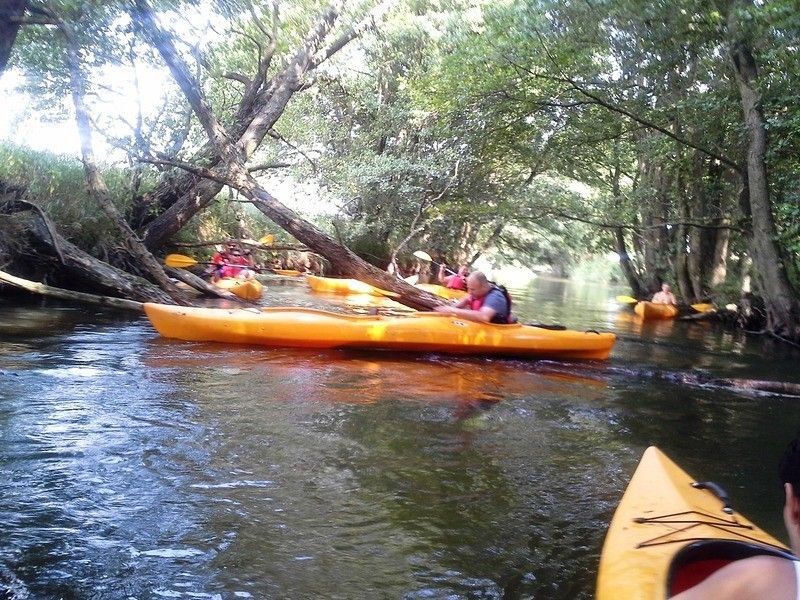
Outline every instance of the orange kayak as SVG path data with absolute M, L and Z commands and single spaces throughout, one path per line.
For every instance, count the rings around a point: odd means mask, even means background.
M 607 359 L 616 340 L 614 334 L 547 329 L 518 324 L 500 325 L 476 323 L 445 314 L 422 312 L 409 317 L 395 317 L 376 315 L 349 315 L 304 308 L 227 309 L 183 307 L 145 302 L 144 309 L 155 329 L 164 337 L 193 341 L 206 341 L 273 346 L 315 348 L 360 348 L 420 352 L 437 352 L 459 354 L 478 354 L 575 359 Z
M 735 560 L 763 554 L 792 558 L 785 546 L 729 507 L 723 491 L 710 481 L 699 484 L 657 448 L 652 446 L 645 451 L 610 523 L 601 554 L 596 591 L 596 600 L 665 600 L 701 582 L 715 571 Z
M 634 309 L 635 313 L 645 320 L 664 319 L 670 319 L 676 317 L 678 314 L 678 310 L 675 306 L 666 304 L 660 304 L 646 301 L 642 301 L 637 303 Z
M 264 286 L 258 280 L 254 279 L 224 278 L 214 283 L 215 286 L 230 292 L 243 299 L 253 301 L 260 299 L 262 297 Z
M 414 284 L 416 287 L 444 298 L 451 300 L 459 300 L 467 296 L 467 292 L 464 290 L 460 290 L 448 288 L 437 284 L 423 283 Z
M 393 292 L 387 291 L 355 279 L 348 279 L 330 278 L 311 275 L 307 275 L 306 279 L 311 289 L 317 292 L 344 294 L 367 294 L 379 296 L 396 296 Z

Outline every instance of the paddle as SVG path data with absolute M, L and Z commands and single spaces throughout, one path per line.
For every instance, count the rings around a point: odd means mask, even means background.
M 433 260 L 428 253 L 419 250 L 412 253 L 415 257 L 427 262 L 430 262 L 436 265 L 443 267 L 446 272 L 453 274 L 457 274 L 456 272 L 448 268 L 443 264 Z
M 170 254 L 165 257 L 164 262 L 166 266 L 177 268 L 188 268 L 195 265 L 205 265 L 214 264 L 222 266 L 229 266 L 258 271 L 273 271 L 273 269 L 251 267 L 227 263 L 216 263 L 209 261 L 200 261 L 188 256 L 180 254 Z
M 616 301 L 622 304 L 632 304 L 639 303 L 637 299 L 630 296 L 621 295 L 617 295 L 619 296 L 616 296 Z

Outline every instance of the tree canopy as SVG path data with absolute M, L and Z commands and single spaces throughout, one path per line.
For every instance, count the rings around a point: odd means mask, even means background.
M 225 226 L 219 210 L 233 210 L 263 224 L 267 218 L 341 265 L 386 284 L 355 255 L 381 268 L 421 247 L 452 263 L 471 263 L 486 254 L 497 264 L 545 265 L 566 276 L 581 262 L 614 250 L 620 258 L 620 271 L 636 296 L 646 296 L 664 281 L 673 282 L 687 302 L 754 292 L 764 301 L 766 329 L 787 339 L 800 340 L 800 192 L 797 179 L 800 112 L 793 101 L 798 84 L 800 16 L 791 0 L 758 3 L 742 0 L 653 2 L 642 0 L 515 0 L 505 3 L 422 0 L 324 5 L 313 1 L 283 3 L 252 0 L 101 1 L 11 2 L 2 17 L 0 58 L 25 77 L 24 89 L 36 100 L 30 111 L 43 121 L 73 115 L 82 134 L 82 158 L 90 192 L 60 198 L 41 183 L 52 178 L 40 164 L 25 176 L 26 150 L 4 149 L 17 157 L 0 171 L 3 188 L 26 191 L 85 252 L 166 287 L 155 265 L 145 266 L 146 254 Z M 314 183 L 292 214 L 269 189 L 279 181 Z M 72 231 L 64 217 L 95 203 L 105 214 L 91 235 Z M 321 198 L 337 209 L 314 226 L 298 217 Z M 97 254 L 121 236 L 128 241 L 116 258 Z M 112 150 L 97 160 L 96 139 Z M 231 205 L 233 197 L 249 202 L 256 210 Z M 344 253 L 337 240 L 357 253 Z

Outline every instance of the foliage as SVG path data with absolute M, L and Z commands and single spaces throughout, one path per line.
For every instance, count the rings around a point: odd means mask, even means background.
M 110 224 L 101 210 L 88 195 L 82 163 L 73 157 L 33 151 L 25 147 L 0 143 L 0 180 L 6 185 L 25 190 L 25 199 L 39 205 L 58 227 L 59 231 L 68 239 L 79 246 L 91 248 L 101 242 L 111 244 L 117 236 L 117 232 Z M 125 168 L 109 168 L 103 172 L 112 199 L 122 211 L 130 202 L 128 181 L 130 174 Z
M 746 229 L 749 217 L 739 207 L 737 166 L 743 163 L 747 149 L 739 96 L 731 73 L 725 5 L 692 0 L 665 3 L 646 0 L 514 0 L 498 3 L 453 0 L 407 0 L 397 3 L 386 18 L 303 85 L 310 88 L 294 98 L 269 138 L 252 158 L 252 164 L 285 163 L 295 179 L 315 179 L 321 190 L 338 199 L 339 213 L 328 226 L 366 258 L 380 265 L 394 252 L 423 248 L 452 263 L 470 260 L 483 253 L 502 263 L 546 262 L 565 272 L 615 248 L 611 226 L 625 226 L 627 244 L 643 281 L 665 275 L 690 280 L 679 266 L 714 247 L 713 230 L 686 225 L 727 220 Z M 279 5 L 250 0 L 215 0 L 201 17 L 196 2 L 159 2 L 167 24 L 186 41 L 178 49 L 199 72 L 204 91 L 215 111 L 232 130 L 239 128 L 237 106 L 260 62 L 275 47 L 268 75 L 278 72 L 325 6 L 318 0 Z M 800 65 L 797 48 L 800 17 L 792 0 L 746 4 L 746 29 L 754 44 L 770 141 L 767 161 L 779 244 L 795 275 L 800 267 L 800 191 L 798 187 L 800 116 L 795 101 Z M 104 88 L 110 68 L 130 79 L 134 67 L 161 65 L 156 53 L 137 33 L 122 2 L 60 0 L 51 6 L 75 27 L 96 100 L 92 107 L 102 124 Z M 187 128 L 185 102 L 170 82 L 161 109 L 142 115 L 141 127 L 105 128 L 133 165 L 140 154 L 156 152 L 189 159 L 206 140 L 195 121 Z M 44 118 L 62 118 L 67 89 L 60 38 L 51 26 L 24 28 L 15 64 L 27 70 L 29 88 L 38 94 L 37 112 Z M 206 213 L 195 218 L 182 236 L 230 234 L 242 225 L 233 212 L 243 212 L 246 229 L 269 226 L 222 194 Z M 361 19 L 372 3 L 352 3 L 341 17 L 337 34 Z M 114 199 L 124 208 L 133 192 L 119 176 Z M 736 229 L 730 245 L 742 253 L 746 240 Z M 143 170 L 149 182 L 162 175 L 149 166 Z M 80 169 L 75 169 L 71 186 L 79 187 Z M 98 211 L 87 205 L 81 209 L 97 218 Z M 44 175 L 36 186 L 47 188 L 50 180 Z M 90 228 L 92 219 L 75 219 Z M 172 141 L 187 135 L 184 146 Z

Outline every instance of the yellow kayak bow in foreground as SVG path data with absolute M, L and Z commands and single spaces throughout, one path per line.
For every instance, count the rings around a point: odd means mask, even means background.
M 736 560 L 764 554 L 793 558 L 781 543 L 729 507 L 723 490 L 711 482 L 697 482 L 655 447 L 650 447 L 645 452 L 620 502 L 609 527 L 601 554 L 596 595 L 597 600 L 665 600 L 699 583 L 718 569 Z

